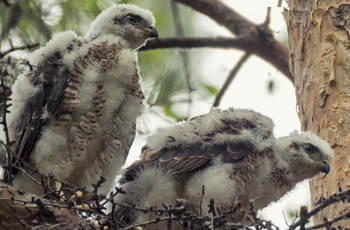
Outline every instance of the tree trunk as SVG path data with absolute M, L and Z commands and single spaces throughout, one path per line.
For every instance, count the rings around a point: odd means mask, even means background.
M 288 0 L 289 9 L 284 12 L 289 36 L 290 62 L 290 70 L 294 78 L 297 101 L 297 108 L 302 130 L 311 130 L 329 142 L 335 152 L 336 157 L 331 165 L 331 171 L 324 179 L 322 175 L 310 180 L 311 200 L 313 206 L 323 197 L 328 198 L 333 192 L 338 192 L 340 188 L 344 190 L 350 187 L 349 175 L 350 171 L 350 132 L 350 64 L 350 44 L 349 40 L 350 30 L 350 4 L 342 4 L 338 1 L 330 0 Z M 323 217 L 332 218 L 349 211 L 350 207 L 347 203 L 337 203 L 319 213 L 314 219 L 315 224 L 323 223 Z M 344 226 L 350 226 L 350 220 L 339 223 Z

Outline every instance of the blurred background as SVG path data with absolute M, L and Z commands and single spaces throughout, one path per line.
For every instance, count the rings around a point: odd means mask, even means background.
M 139 63 L 143 84 L 143 89 L 146 95 L 148 107 L 138 121 L 138 133 L 126 165 L 137 159 L 141 148 L 145 143 L 148 136 L 155 132 L 159 127 L 164 127 L 197 115 L 209 112 L 229 73 L 235 66 L 244 53 L 235 49 L 203 48 L 191 49 L 160 49 L 139 51 Z M 26 46 L 37 43 L 43 47 L 53 34 L 66 30 L 72 30 L 82 37 L 88 29 L 91 22 L 101 11 L 114 3 L 132 3 L 151 10 L 157 20 L 156 27 L 160 38 L 183 37 L 234 37 L 231 32 L 219 25 L 208 17 L 172 0 L 133 0 L 127 1 L 92 0 L 0 0 L 0 52 L 6 51 L 12 47 Z M 275 136 L 283 136 L 299 129 L 300 125 L 298 119 L 294 87 L 288 78 L 268 63 L 256 56 L 252 55 L 246 61 L 229 87 L 225 92 L 218 107 L 224 109 L 231 107 L 252 109 L 272 118 L 275 124 Z M 282 15 L 283 7 L 287 7 L 285 3 L 278 7 L 278 0 L 263 1 L 257 0 L 223 0 L 224 3 L 254 23 L 259 24 L 264 23 L 268 7 L 271 7 L 270 21 L 269 25 L 276 39 L 287 45 L 287 36 L 285 23 Z M 291 223 L 300 205 L 309 203 L 309 191 L 307 182 L 303 182 L 278 202 L 269 206 L 260 212 L 260 217 L 270 220 L 282 229 L 287 228 L 287 222 Z M 8 86 L 12 84 L 19 73 L 28 67 L 20 63 L 25 60 L 30 51 L 21 49 L 10 53 L 0 59 L 0 68 L 7 63 L 17 63 L 13 65 L 6 65 L 11 76 L 7 81 Z

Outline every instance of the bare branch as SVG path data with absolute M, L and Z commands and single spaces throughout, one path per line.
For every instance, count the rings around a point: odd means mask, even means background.
M 0 52 L 0 58 L 2 58 L 8 54 L 17 50 L 31 49 L 39 46 L 39 43 L 35 43 L 37 44 L 31 44 L 30 46 L 30 44 L 22 46 L 14 47 L 11 45 L 11 48 L 3 52 Z
M 225 38 L 221 37 L 215 38 L 164 38 L 155 40 L 151 40 L 147 42 L 146 46 L 139 49 L 139 51 L 143 51 L 152 49 L 169 48 L 202 48 L 206 47 L 211 48 L 232 48 L 244 50 L 245 49 L 244 44 L 244 39 Z
M 188 0 L 176 0 L 176 1 L 188 6 L 199 12 L 203 13 L 211 18 L 219 24 L 224 26 L 232 32 L 233 34 L 240 35 L 248 33 L 250 29 L 255 27 L 256 25 L 241 15 L 233 9 L 224 4 L 223 2 L 215 0 L 198 0 L 194 1 Z
M 282 0 L 278 0 L 277 7 L 282 7 Z
M 192 104 L 192 94 L 194 90 L 192 86 L 191 78 L 189 68 L 189 59 L 188 54 L 186 50 L 181 50 L 180 53 L 184 69 L 185 75 L 187 82 L 188 93 L 189 101 L 188 111 L 187 116 L 191 116 L 190 115 Z M 183 37 L 184 34 L 182 25 L 180 15 L 179 9 L 177 3 L 175 3 L 175 0 L 171 0 L 171 7 L 173 12 L 173 16 L 175 24 L 176 33 L 177 37 Z
M 219 24 L 224 26 L 239 38 L 244 38 L 244 44 L 241 46 L 248 52 L 257 55 L 271 64 L 281 71 L 284 74 L 293 82 L 293 78 L 289 70 L 289 52 L 287 47 L 281 43 L 275 40 L 270 30 L 261 31 L 262 27 L 251 22 L 220 1 L 216 0 L 198 0 L 194 1 L 188 0 L 175 0 L 192 8 L 197 11 L 207 15 Z
M 270 25 L 271 19 L 271 7 L 267 7 L 267 12 L 266 16 L 265 21 L 263 24 L 267 29 L 269 25 Z
M 308 219 L 315 215 L 322 210 L 331 205 L 338 202 L 343 201 L 346 199 L 349 199 L 350 195 L 350 189 L 348 189 L 338 193 L 334 193 L 330 198 L 322 200 L 320 204 L 308 213 L 307 214 L 306 218 Z M 289 226 L 289 229 L 295 229 L 302 224 L 303 220 L 300 220 L 295 223 Z
M 252 54 L 248 53 L 245 53 L 238 62 L 229 74 L 223 86 L 217 95 L 213 104 L 212 108 L 215 107 L 217 107 L 219 105 L 222 98 L 224 94 L 235 77 L 240 69 L 250 56 Z
M 4 162 L 0 162 L 0 165 L 4 163 L 5 166 L 6 164 L 6 160 L 8 165 L 10 164 L 12 157 L 11 158 L 10 147 L 11 145 L 9 136 L 9 132 L 7 122 L 7 115 L 10 111 L 8 110 L 11 105 L 10 101 L 11 101 L 10 95 L 12 94 L 11 89 L 7 86 L 5 84 L 5 79 L 9 77 L 9 75 L 6 68 L 1 67 L 0 70 L 0 114 L 1 119 L 0 123 L 3 127 L 3 129 L 5 137 L 5 142 L 7 143 L 2 143 L 4 142 L 0 140 L 0 145 L 1 145 L 6 149 L 6 153 L 0 153 L 3 154 L 0 158 L 4 160 Z M 11 178 L 8 183 L 12 183 Z M 11 165 L 9 167 L 11 170 Z M 10 59 L 7 61 L 10 62 Z
M 327 220 L 327 222 L 322 224 L 317 225 L 310 227 L 304 229 L 306 230 L 311 230 L 323 228 L 331 225 L 334 223 L 335 223 L 341 220 L 350 218 L 350 212 L 348 212 L 335 218 L 331 220 Z
M 305 224 L 308 223 L 308 219 L 307 215 L 308 213 L 307 206 L 301 206 L 300 211 L 300 230 L 305 230 Z

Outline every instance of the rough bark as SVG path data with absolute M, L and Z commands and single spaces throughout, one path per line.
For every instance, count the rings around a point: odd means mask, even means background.
M 336 157 L 331 166 L 331 173 L 324 178 L 318 176 L 310 181 L 312 206 L 316 204 L 322 197 L 329 197 L 333 192 L 338 192 L 340 188 L 344 190 L 350 187 L 349 183 L 350 165 L 350 132 L 350 54 L 349 50 L 350 46 L 349 38 L 350 32 L 350 4 L 341 1 L 327 0 L 288 0 L 289 9 L 284 12 L 289 35 L 290 61 L 290 70 L 293 76 L 296 89 L 297 105 L 302 130 L 312 130 L 330 143 L 335 152 Z M 337 203 L 315 216 L 313 221 L 317 224 L 324 221 L 323 217 L 332 218 L 350 211 L 350 206 L 346 203 Z M 350 226 L 350 220 L 340 222 L 344 226 Z

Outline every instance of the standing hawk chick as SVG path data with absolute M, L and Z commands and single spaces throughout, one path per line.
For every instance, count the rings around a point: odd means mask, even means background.
M 314 176 L 320 172 L 328 173 L 330 169 L 329 164 L 334 155 L 332 150 L 327 143 L 311 132 L 306 132 L 276 139 L 273 136 L 273 123 L 269 118 L 253 111 L 234 109 L 224 110 L 215 110 L 205 115 L 195 117 L 186 122 L 158 131 L 156 135 L 149 138 L 147 145 L 143 148 L 140 159 L 127 168 L 120 182 L 126 194 L 117 196 L 117 203 L 134 204 L 143 207 L 155 207 L 162 208 L 163 203 L 175 202 L 177 198 L 184 198 L 189 201 L 189 207 L 193 213 L 199 214 L 201 199 L 203 198 L 201 207 L 204 215 L 208 215 L 210 199 L 214 199 L 216 207 L 221 207 L 225 209 L 240 202 L 244 208 L 249 207 L 250 201 L 253 200 L 255 209 L 260 209 L 277 200 L 294 187 L 298 182 Z M 121 208 L 116 213 L 117 217 L 126 223 L 140 223 L 155 218 L 152 213 L 144 214 Z M 242 221 L 237 217 L 231 217 L 235 221 Z M 202 194 L 202 186 L 204 186 L 204 194 Z
M 102 175 L 106 181 L 98 192 L 103 193 L 108 192 L 116 175 L 124 163 L 135 134 L 135 122 L 143 107 L 144 94 L 141 90 L 136 50 L 150 38 L 158 38 L 158 32 L 153 27 L 155 21 L 151 12 L 133 5 L 120 4 L 112 6 L 101 13 L 92 24 L 90 30 L 85 37 L 79 37 L 72 31 L 59 33 L 44 47 L 34 52 L 29 58 L 29 63 L 33 66 L 31 70 L 19 76 L 13 87 L 13 103 L 9 119 L 10 138 L 15 141 L 13 151 L 16 155 L 12 158 L 12 163 L 24 169 L 30 176 L 40 181 L 41 175 L 52 176 L 60 181 L 79 187 L 86 187 L 89 192 L 93 189 L 92 185 L 99 181 Z M 7 178 L 14 174 L 13 185 L 21 190 L 37 194 L 43 194 L 42 186 L 25 176 L 22 170 L 13 167 Z M 29 169 L 36 169 L 37 173 Z

